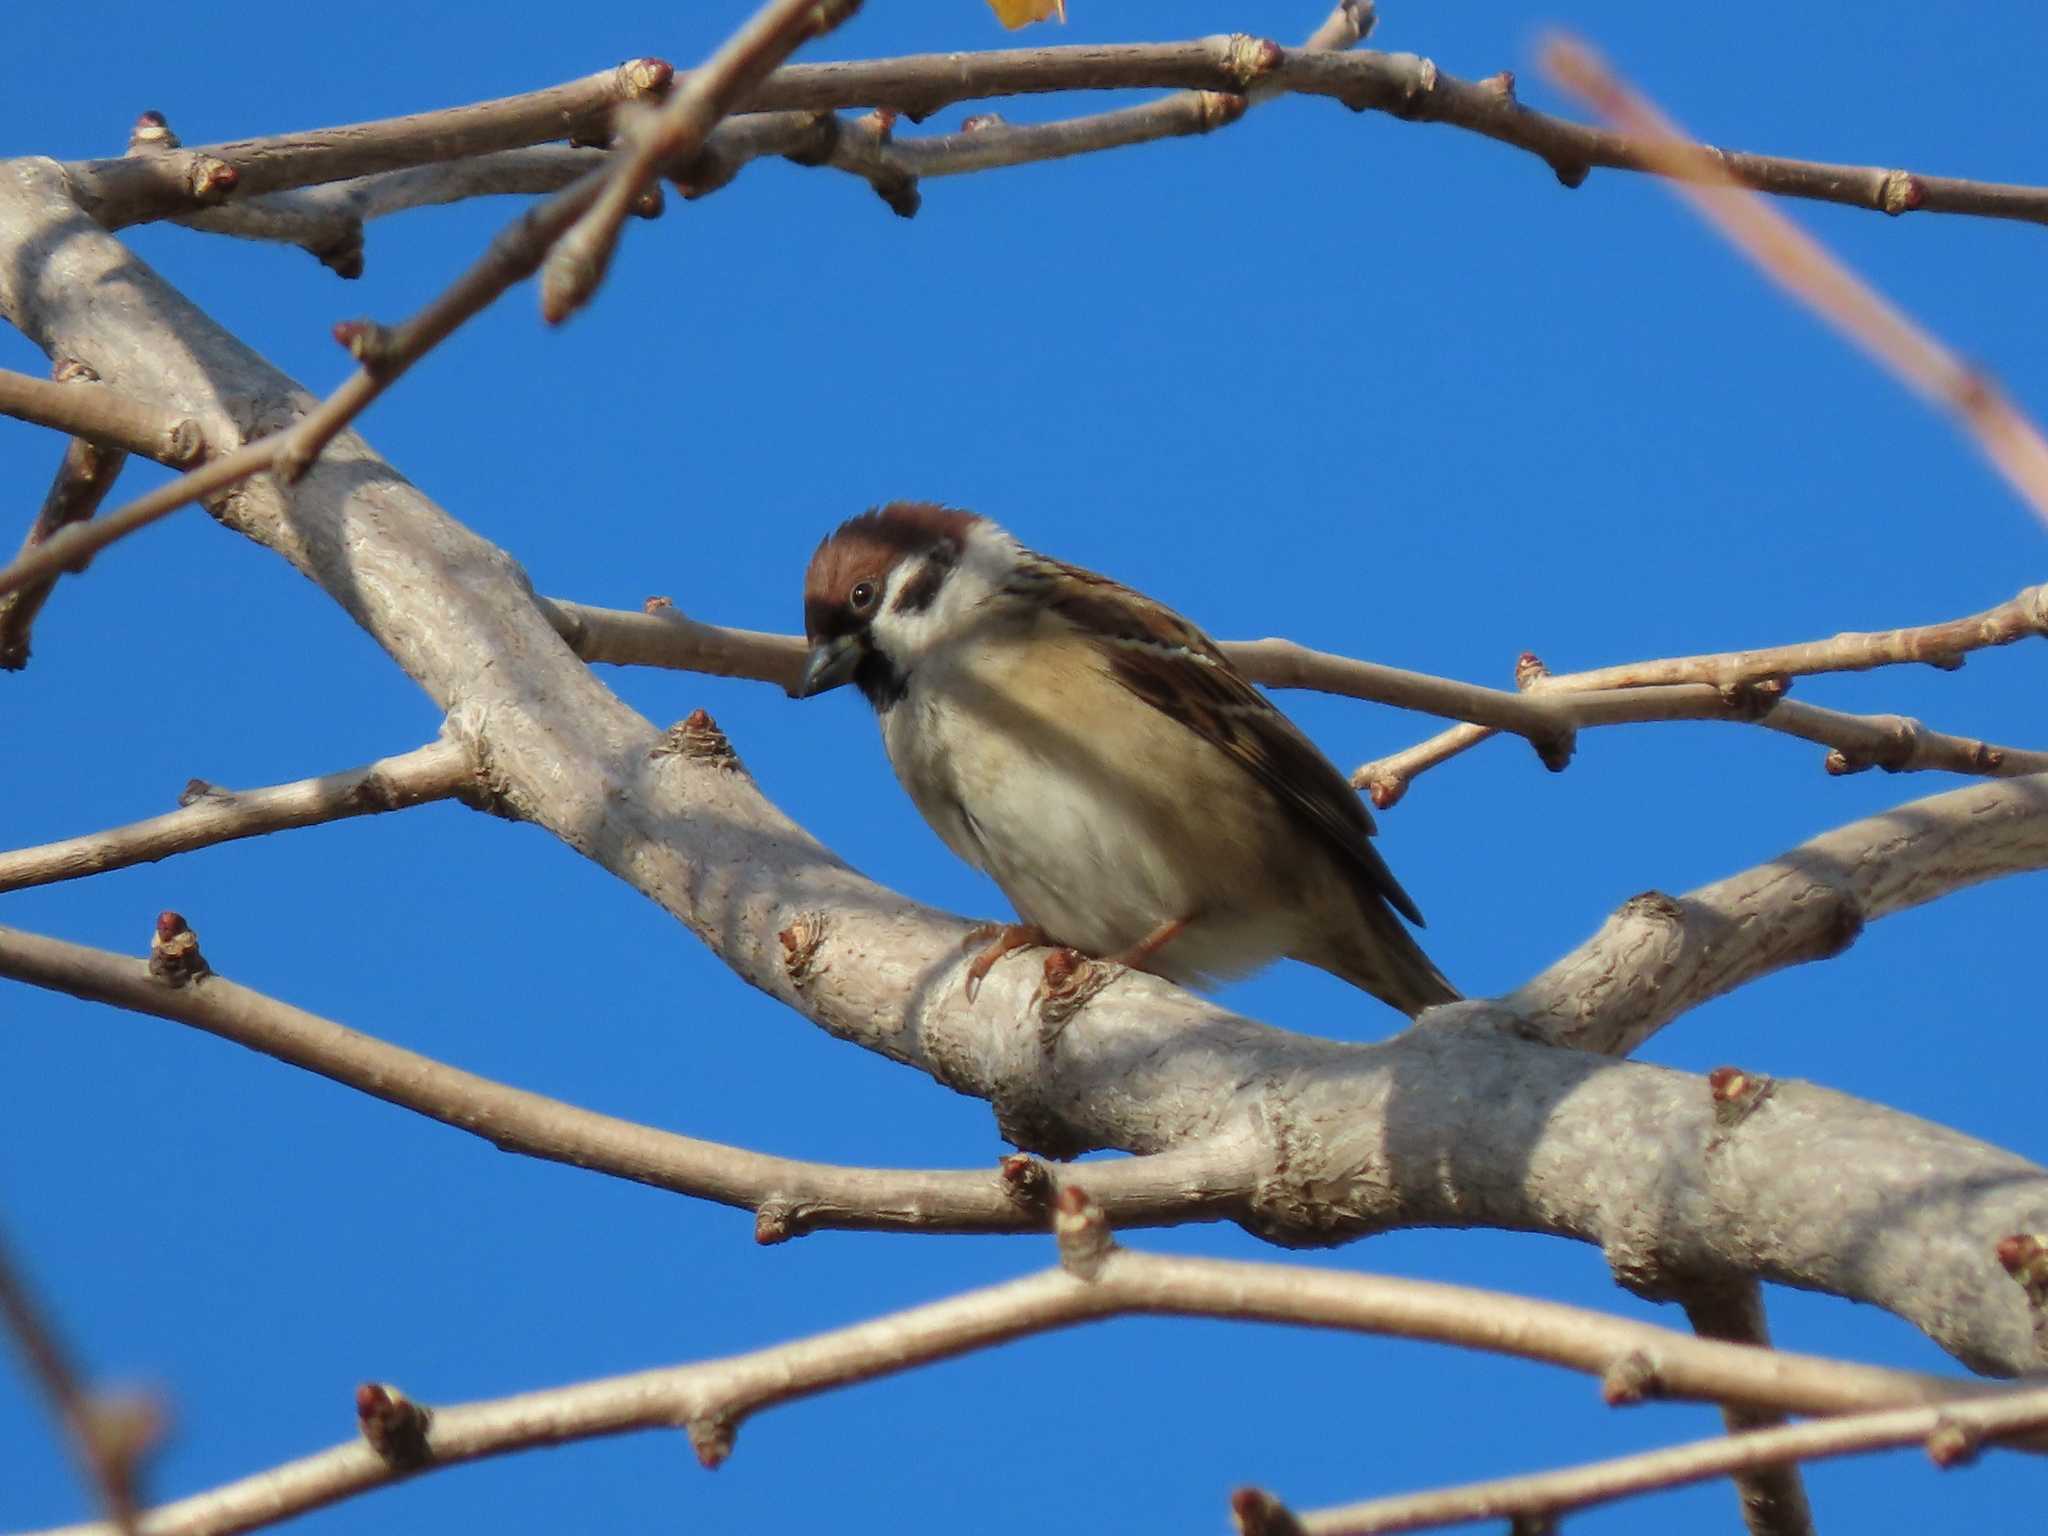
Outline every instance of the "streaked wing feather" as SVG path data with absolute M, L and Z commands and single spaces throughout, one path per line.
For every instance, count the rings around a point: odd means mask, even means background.
M 1134 696 L 1178 720 L 1220 748 L 1298 812 L 1359 868 L 1369 887 L 1419 927 L 1423 918 L 1372 842 L 1377 826 L 1358 793 L 1298 728 L 1232 666 L 1208 637 L 1174 612 L 1096 573 L 1046 560 L 1065 580 L 1046 582 L 1044 600 L 1062 620 L 1105 641 L 1113 677 Z

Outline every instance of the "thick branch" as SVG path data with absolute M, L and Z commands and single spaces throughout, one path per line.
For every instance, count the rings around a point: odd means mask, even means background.
M 1045 1230 L 1048 1202 L 1068 1172 L 1017 1158 L 999 1170 L 932 1171 L 841 1167 L 777 1157 L 662 1131 L 492 1081 L 339 1025 L 213 975 L 174 987 L 154 977 L 145 961 L 0 927 L 0 976 L 189 1025 L 489 1141 L 502 1150 L 576 1166 L 753 1212 L 759 1241 L 779 1241 L 819 1229 L 1005 1232 Z M 1119 1226 L 1170 1224 L 1237 1214 L 1249 1193 L 1207 1149 L 1195 1145 L 1183 1151 L 1087 1167 L 1088 1189 Z
M 1665 1024 L 1701 1003 L 1787 965 L 1834 956 L 1854 941 L 1866 924 L 1989 879 L 2048 867 L 2048 775 L 1974 786 L 1916 801 L 1823 834 L 1758 867 L 1692 891 L 1676 901 L 1655 891 L 1630 899 L 1593 938 L 1499 1002 L 1553 1043 L 1605 1054 L 1628 1055 Z
M 1701 1079 L 1520 1040 L 1485 1027 L 1484 1004 L 1444 1012 L 1475 1027 L 1413 1030 L 1380 1046 L 1354 1046 L 1274 1032 L 1141 974 L 1114 977 L 1048 1050 L 1037 1027 L 1048 981 L 1031 955 L 998 964 L 972 1007 L 958 988 L 965 924 L 877 887 L 837 860 L 763 798 L 729 752 L 680 750 L 604 688 L 550 628 L 513 561 L 448 518 L 347 432 L 295 488 L 255 479 L 221 502 L 221 520 L 291 560 L 359 622 L 479 745 L 502 803 L 568 842 L 677 916 L 741 976 L 835 1033 L 991 1102 L 1014 1141 L 1059 1156 L 1094 1145 L 1144 1152 L 1208 1143 L 1255 1172 L 1250 1224 L 1292 1242 L 1333 1241 L 1401 1223 L 1538 1229 L 1599 1243 L 1625 1281 L 1655 1293 L 1668 1277 L 1742 1272 L 1867 1300 L 1899 1313 L 1977 1369 L 2016 1371 L 2037 1363 L 2028 1302 L 1995 1261 L 2000 1238 L 2048 1227 L 2048 1174 L 1972 1139 L 1810 1086 L 1783 1084 L 1730 1135 Z M 46 349 L 94 357 L 111 384 L 195 415 L 210 432 L 235 420 L 224 399 L 300 402 L 305 395 L 193 310 L 71 205 L 59 177 L 20 164 L 0 188 L 0 230 L 38 259 L 0 262 L 0 308 Z M 2032 805 L 2039 787 L 2015 780 L 1957 792 L 1994 808 Z M 1940 816 L 1951 795 L 1894 814 Z M 1925 865 L 1913 900 L 1944 889 Z M 1954 822 L 1957 850 L 1988 834 Z M 1855 1168 L 1853 1186 L 1810 1170 Z M 1752 1213 L 1736 1232 L 1726 1210 Z
M 1719 1343 L 1559 1304 L 1412 1280 L 1280 1266 L 1157 1256 L 1114 1250 L 1085 1279 L 1059 1268 L 750 1354 L 434 1410 L 423 1441 L 426 1465 L 444 1466 L 525 1449 L 641 1429 L 685 1426 L 706 1463 L 724 1460 L 745 1417 L 763 1409 L 1049 1330 L 1132 1313 L 1246 1319 L 1442 1341 L 1538 1360 L 1601 1376 L 1621 1360 L 1656 1360 L 1658 1386 L 1666 1395 L 1779 1404 L 1806 1412 L 1843 1412 L 1880 1405 L 1950 1403 L 1986 1422 L 2017 1399 L 1967 1383 Z M 146 1536 L 227 1536 L 412 1476 L 418 1466 L 394 1465 L 358 1440 L 149 1512 L 142 1523 Z M 42 1536 L 86 1536 L 103 1528 L 85 1525 Z
M 106 872 L 242 838 L 482 793 L 471 749 L 461 742 L 443 741 L 346 771 L 253 790 L 229 791 L 195 780 L 187 788 L 182 809 L 128 825 L 44 845 L 0 853 L 0 893 Z

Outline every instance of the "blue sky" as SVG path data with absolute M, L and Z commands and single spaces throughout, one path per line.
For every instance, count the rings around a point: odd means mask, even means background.
M 874 501 L 916 495 L 977 508 L 1037 546 L 1140 585 L 1226 638 L 1269 635 L 1497 684 L 1527 648 L 1560 669 L 1929 621 L 1984 608 L 2041 577 L 2042 531 L 1954 432 L 1716 244 L 1655 184 L 1604 171 L 1568 194 L 1537 161 L 1456 131 L 1284 100 L 1211 137 L 933 184 L 907 223 L 849 179 L 772 162 L 631 236 L 594 308 L 552 333 L 520 289 L 408 376 L 362 423 L 371 442 L 454 515 L 513 553 L 543 592 L 629 608 L 660 592 L 700 619 L 795 628 L 803 563 L 824 529 Z M 178 1421 L 154 1489 L 184 1494 L 346 1438 L 357 1380 L 393 1379 L 427 1401 L 458 1401 L 761 1346 L 1046 1264 L 1048 1241 L 825 1235 L 759 1250 L 747 1216 L 529 1161 L 176 1026 L 11 988 L 0 993 L 0 1221 L 96 1372 L 162 1388 Z M 1561 1463 L 1710 1432 L 1705 1409 L 1606 1410 L 1583 1378 L 1419 1345 L 1187 1322 L 1124 1321 L 1024 1344 L 763 1415 L 715 1475 L 674 1435 L 646 1435 L 450 1471 L 302 1521 L 310 1533 L 489 1519 L 502 1532 L 652 1528 L 1223 1529 L 1228 1489 L 1255 1481 L 1302 1507 Z M 235 846 L 0 901 L 0 922 L 135 952 L 161 907 L 187 912 L 223 974 L 474 1071 L 690 1134 L 848 1164 L 980 1166 L 1004 1151 L 986 1107 L 836 1042 L 742 986 L 658 910 L 538 832 L 439 806 Z M 345 767 L 428 739 L 433 707 L 319 592 L 192 510 L 111 551 L 51 603 L 28 672 L 2 677 L 0 844 L 30 844 L 164 811 L 191 775 L 244 787 Z M 1671 725 L 1588 733 L 1564 775 L 1499 741 L 1424 779 L 1382 822 L 1386 856 L 1430 918 L 1430 951 L 1467 992 L 1497 992 L 1541 968 L 1637 890 L 1682 890 L 1953 780 L 1823 775 L 1819 749 L 1735 726 Z M 1530 102 L 1554 106 L 1530 59 L 1539 23 L 1577 28 L 1702 136 L 1747 148 L 2016 181 L 2047 180 L 2037 77 L 2048 21 L 2029 7 L 1664 7 L 1590 0 L 1554 10 L 1389 5 L 1376 41 L 1472 78 L 1512 66 Z M 546 85 L 643 53 L 693 61 L 743 10 L 627 2 L 578 13 L 508 4 L 393 8 L 340 33 L 332 13 L 225 3 L 175 25 L 156 7 L 18 8 L 0 70 L 0 152 L 117 153 L 138 110 L 158 107 L 193 144 L 420 110 Z M 1691 1071 L 1729 1062 L 1883 1101 L 2041 1158 L 2034 967 L 2043 883 L 2032 876 L 1883 922 L 1842 959 L 1773 978 L 1688 1016 L 1644 1055 Z M 871 876 L 936 906 L 999 916 L 1001 896 L 949 857 L 890 779 L 865 708 L 849 692 L 800 707 L 758 684 L 615 670 L 606 680 L 657 722 L 710 708 L 770 795 Z M 158 227 L 132 231 L 133 247 L 211 313 L 316 391 L 346 376 L 334 320 L 403 317 L 443 287 L 515 210 L 497 202 L 402 216 L 371 229 L 366 276 L 344 285 L 304 255 Z M 1793 213 L 2036 410 L 2048 410 L 2039 228 L 1800 206 Z M 1397 1233 L 1312 1261 L 1486 1285 L 1680 1323 L 1620 1292 L 1589 1247 L 1487 1233 Z M 1933 671 L 1812 681 L 1800 697 L 2038 746 L 2039 654 L 2023 646 Z M 1812 1473 L 1823 1528 L 1972 1527 L 2039 1489 L 2034 1467 L 2011 1458 L 1940 1476 L 1911 1453 Z M 86 1502 L 19 1376 L 0 1371 L 0 1528 L 76 1518 Z M 1293 41 L 1319 9 L 1084 2 L 1038 42 L 1158 40 L 1260 26 Z M 1780 1342 L 1839 1356 L 1948 1369 L 1920 1337 L 1874 1309 L 1773 1290 Z M 815 57 L 1005 46 L 980 3 L 871 4 Z M 1396 1021 L 1321 975 L 1285 965 L 1227 998 L 1289 1028 L 1372 1038 Z M 1434 722 L 1355 702 L 1289 694 L 1284 702 L 1344 767 L 1428 735 Z M 1726 1531 L 1733 1498 L 1715 1485 L 1575 1521 L 1573 1531 Z M 48 434 L 0 421 L 0 478 L 25 521 L 55 460 Z M 1299 1262 L 1226 1228 L 1139 1235 L 1140 1247 Z M 1004 104 L 1013 120 L 1095 109 L 1099 99 Z M 0 366 L 43 366 L 10 332 Z

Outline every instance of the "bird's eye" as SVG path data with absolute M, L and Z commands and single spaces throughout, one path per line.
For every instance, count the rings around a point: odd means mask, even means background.
M 864 580 L 855 584 L 850 591 L 848 600 L 851 607 L 855 612 L 864 612 L 872 606 L 876 598 L 876 589 L 874 583 Z

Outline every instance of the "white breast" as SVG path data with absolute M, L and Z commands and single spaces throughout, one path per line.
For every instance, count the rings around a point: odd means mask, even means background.
M 1288 951 L 1295 936 L 1288 912 L 1245 899 L 1260 885 L 1270 851 L 1259 820 L 1266 807 L 1242 771 L 1217 749 L 1122 690 L 1085 645 L 1044 644 L 998 641 L 959 647 L 959 654 L 918 666 L 902 699 L 882 717 L 884 739 L 893 767 L 922 813 L 957 854 L 991 874 L 1024 919 L 1085 954 L 1109 957 L 1133 946 L 1164 922 L 1195 918 L 1154 967 L 1185 980 L 1244 973 Z M 1205 817 L 1202 848 L 1191 849 L 1186 835 L 1189 815 Z

